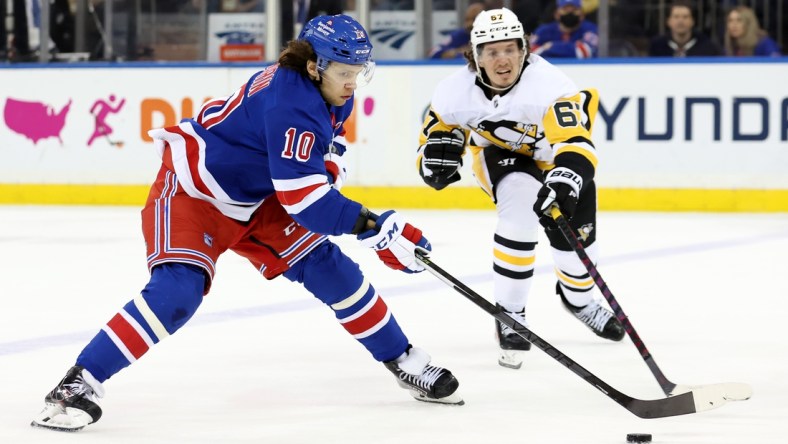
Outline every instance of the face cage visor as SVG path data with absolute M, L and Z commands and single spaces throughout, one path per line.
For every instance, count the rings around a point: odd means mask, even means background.
M 325 78 L 332 82 L 345 84 L 345 85 L 355 83 L 357 89 L 363 87 L 370 83 L 375 71 L 375 62 L 371 60 L 366 61 L 363 65 L 352 65 L 339 62 L 334 62 L 318 56 L 317 64 L 318 72 Z
M 516 79 L 510 86 L 503 87 L 498 87 L 492 86 L 488 76 L 479 65 L 479 60 L 482 56 L 485 43 L 493 43 L 506 40 L 489 41 L 472 46 L 473 59 L 476 69 L 476 76 L 483 85 L 495 91 L 505 91 L 511 88 L 517 81 Z M 529 48 L 525 39 L 521 37 L 510 40 L 520 40 L 522 46 L 518 46 L 518 49 L 521 54 L 520 57 L 521 57 L 516 78 L 519 79 L 526 61 L 530 54 Z

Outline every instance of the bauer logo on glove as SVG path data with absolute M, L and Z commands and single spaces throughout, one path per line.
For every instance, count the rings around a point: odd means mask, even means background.
M 550 207 L 556 204 L 567 219 L 571 219 L 574 213 L 583 184 L 583 180 L 581 176 L 569 168 L 563 167 L 557 167 L 547 173 L 543 186 L 537 194 L 537 199 L 533 207 L 539 218 L 541 224 L 546 227 L 555 227 L 555 223 L 549 213 Z

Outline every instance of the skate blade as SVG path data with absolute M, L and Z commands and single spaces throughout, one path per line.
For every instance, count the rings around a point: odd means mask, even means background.
M 68 432 L 73 433 L 81 430 L 86 426 L 84 425 L 75 427 L 73 426 L 60 426 L 55 424 L 38 422 L 34 420 L 30 422 L 31 427 L 51 430 L 63 432 Z
M 61 406 L 53 404 L 47 404 L 44 408 L 33 420 L 30 425 L 35 427 L 64 432 L 75 432 L 81 430 L 86 426 L 92 422 L 92 418 L 84 412 L 78 409 L 69 408 L 63 409 Z
M 505 350 L 501 349 L 500 352 L 498 362 L 500 366 L 516 370 L 521 368 L 523 361 L 523 351 L 509 350 Z
M 431 398 L 426 396 L 421 393 L 414 390 L 409 390 L 414 399 L 424 402 L 443 404 L 452 405 L 465 405 L 464 400 L 456 392 L 451 395 L 441 398 Z

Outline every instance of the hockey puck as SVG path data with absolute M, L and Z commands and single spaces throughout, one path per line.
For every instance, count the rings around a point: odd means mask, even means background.
M 627 443 L 650 443 L 652 440 L 652 434 L 635 433 L 627 434 Z

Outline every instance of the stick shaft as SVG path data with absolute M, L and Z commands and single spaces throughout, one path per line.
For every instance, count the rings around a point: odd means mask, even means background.
M 566 219 L 557 207 L 553 206 L 550 213 L 564 237 L 576 254 L 608 303 L 619 321 L 623 324 L 625 330 L 665 394 L 670 395 L 677 386 L 667 378 L 661 370 L 620 305 L 588 255 Z
M 552 358 L 638 417 L 645 418 L 656 418 L 696 413 L 696 409 L 693 392 L 689 392 L 667 398 L 662 398 L 654 400 L 644 400 L 633 398 L 616 389 L 586 369 L 578 363 L 520 323 L 508 315 L 463 283 L 441 268 L 423 253 L 416 251 L 416 258 L 429 272 L 454 289 L 502 323 L 510 327 L 516 333 L 546 353 Z

